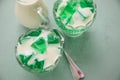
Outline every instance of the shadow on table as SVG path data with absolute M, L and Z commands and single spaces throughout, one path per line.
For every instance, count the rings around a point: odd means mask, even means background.
M 81 80 L 85 80 L 83 77 L 82 79 L 78 79 Z

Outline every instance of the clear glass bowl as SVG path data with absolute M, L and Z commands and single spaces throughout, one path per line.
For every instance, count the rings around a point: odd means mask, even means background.
M 57 0 L 54 5 L 53 12 L 55 20 L 59 28 L 67 35 L 71 37 L 77 37 L 79 36 L 84 32 L 89 29 L 90 25 L 91 26 L 95 19 L 96 15 L 96 4 L 91 0 Z
M 20 65 L 26 70 L 30 72 L 39 74 L 40 73 L 52 71 L 57 65 L 59 63 L 61 55 L 61 51 L 62 51 L 61 49 L 63 45 L 64 40 L 63 39 L 63 38 L 60 33 L 56 30 L 55 29 L 51 31 L 46 30 L 38 28 L 39 29 L 34 29 L 24 34 L 18 39 L 18 43 L 15 49 L 16 49 L 16 57 Z

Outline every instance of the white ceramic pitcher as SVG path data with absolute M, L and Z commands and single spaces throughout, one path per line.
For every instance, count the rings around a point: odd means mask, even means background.
M 16 3 L 16 8 L 15 13 L 16 11 L 16 16 L 20 23 L 26 27 L 31 28 L 37 28 L 43 25 L 48 25 L 49 22 L 48 17 L 48 10 L 46 6 L 46 5 L 43 0 L 17 0 Z

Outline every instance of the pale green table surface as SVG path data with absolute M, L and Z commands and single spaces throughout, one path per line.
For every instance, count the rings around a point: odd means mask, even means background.
M 85 74 L 85 79 L 83 80 L 120 80 L 120 0 L 95 0 L 95 1 L 97 5 L 97 17 L 93 25 L 89 30 L 79 37 L 74 39 L 67 37 L 65 39 L 65 48 L 70 55 L 83 71 Z M 15 16 L 15 0 L 0 0 L 0 80 L 73 80 L 66 59 L 62 56 L 60 63 L 57 68 L 53 71 L 48 73 L 38 75 L 32 74 L 22 69 L 17 62 L 15 56 L 15 46 L 17 42 L 18 37 L 27 30 L 19 24 Z M 50 26 L 57 27 L 53 18 L 52 9 L 53 8 L 53 4 L 55 0 L 46 0 L 47 5 L 48 3 L 49 9 L 51 24 L 52 25 Z

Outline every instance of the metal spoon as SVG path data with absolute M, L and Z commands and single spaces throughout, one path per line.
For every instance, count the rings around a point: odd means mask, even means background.
M 84 73 L 82 71 L 75 63 L 65 50 L 63 50 L 67 60 L 69 63 L 71 72 L 72 72 L 73 79 L 76 80 L 80 80 L 84 78 Z
M 64 55 L 65 53 L 66 58 L 69 63 L 70 71 L 71 69 L 72 75 L 74 80 L 79 80 L 84 79 L 84 73 L 82 71 L 75 63 L 65 50 L 61 47 L 58 47 L 62 50 L 63 50 Z M 56 33 L 60 35 L 61 39 L 62 45 L 62 47 L 64 43 L 64 39 L 62 35 L 61 36 L 62 32 L 61 34 L 60 33 L 57 29 L 56 31 L 58 32 Z

